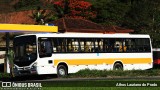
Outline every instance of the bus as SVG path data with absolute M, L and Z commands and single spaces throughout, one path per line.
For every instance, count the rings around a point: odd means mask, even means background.
M 67 75 L 71 73 L 75 73 L 82 69 L 99 70 L 144 70 L 149 69 L 153 67 L 152 48 L 150 36 L 148 35 L 143 35 L 121 34 L 106 34 L 84 33 L 56 33 L 48 34 L 50 33 L 45 34 L 41 33 L 42 34 L 28 34 L 17 36 L 15 37 L 13 42 L 15 58 L 14 56 L 14 65 L 13 72 L 15 76 L 24 75 L 39 74 L 37 75 L 50 74 L 57 74 L 58 77 L 62 77 Z
M 153 50 L 153 67 L 156 68 L 160 68 L 160 48 L 153 48 L 152 52 Z

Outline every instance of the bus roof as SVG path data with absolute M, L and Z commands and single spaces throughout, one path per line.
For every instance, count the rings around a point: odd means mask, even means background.
M 38 37 L 89 37 L 87 38 L 91 37 L 95 37 L 97 38 L 100 37 L 98 38 L 108 37 L 115 38 L 113 37 L 124 38 L 150 38 L 150 36 L 149 35 L 139 34 L 105 34 L 91 33 L 39 33 L 37 34 L 27 34 L 16 36 L 17 37 L 25 36 L 32 35 L 36 35 Z

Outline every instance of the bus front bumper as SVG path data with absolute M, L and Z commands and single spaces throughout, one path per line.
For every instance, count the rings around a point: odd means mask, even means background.
M 37 74 L 37 70 L 34 68 L 35 69 L 27 68 L 14 68 L 13 70 L 14 76 L 18 76 L 31 75 L 35 74 L 36 75 Z

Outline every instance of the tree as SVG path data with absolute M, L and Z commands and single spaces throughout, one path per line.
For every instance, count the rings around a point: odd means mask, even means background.
M 54 8 L 56 12 L 56 13 L 59 18 L 64 17 L 80 18 L 88 19 L 93 18 L 97 15 L 96 14 L 92 9 L 92 4 L 86 1 L 82 0 L 61 0 L 54 2 Z
M 91 3 L 92 1 L 93 7 L 97 12 L 97 16 L 93 21 L 98 23 L 110 25 L 116 25 L 121 26 L 121 24 L 123 20 L 126 13 L 128 12 L 130 5 L 119 1 L 120 0 L 90 0 Z
M 28 9 L 33 9 L 34 7 L 34 9 L 38 7 L 39 6 L 43 6 L 43 3 L 39 0 L 19 0 L 19 2 L 17 2 L 14 6 L 15 10 L 19 10 Z
M 94 8 L 97 12 L 97 16 L 93 21 L 98 23 L 112 25 L 117 25 L 123 27 L 129 28 L 135 30 L 135 32 L 133 33 L 140 34 L 148 34 L 151 36 L 152 42 L 153 47 L 160 47 L 160 37 L 159 39 L 160 33 L 160 1 L 156 0 L 87 0 L 91 2 L 92 2 Z
M 14 10 L 11 4 L 10 5 L 11 1 L 12 0 L 0 0 L 0 13 L 5 13 L 12 12 Z
M 36 24 L 43 25 L 46 23 L 47 23 L 56 19 L 58 19 L 56 17 L 52 15 L 53 13 L 52 12 L 48 12 L 45 10 L 41 10 L 40 7 L 37 7 L 37 9 L 32 11 L 32 15 L 29 16 L 30 18 L 35 20 Z
M 126 15 L 125 18 L 126 16 L 126 18 L 123 23 L 123 26 L 134 29 L 135 31 L 135 33 L 139 33 L 148 34 L 151 36 L 152 42 L 153 47 L 160 47 L 160 37 L 159 39 L 160 33 L 160 1 L 154 0 L 141 0 L 139 1 L 133 2 L 130 10 Z
M 10 48 L 8 52 L 8 56 L 10 67 L 10 74 L 12 77 L 16 77 L 14 75 L 14 61 L 13 63 L 14 59 L 14 51 L 11 49 Z

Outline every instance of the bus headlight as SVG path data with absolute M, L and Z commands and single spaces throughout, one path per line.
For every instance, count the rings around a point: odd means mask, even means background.
M 17 66 L 16 67 L 14 64 L 13 69 L 18 69 Z
M 32 65 L 31 69 L 33 69 L 37 67 L 37 62 L 36 62 Z

